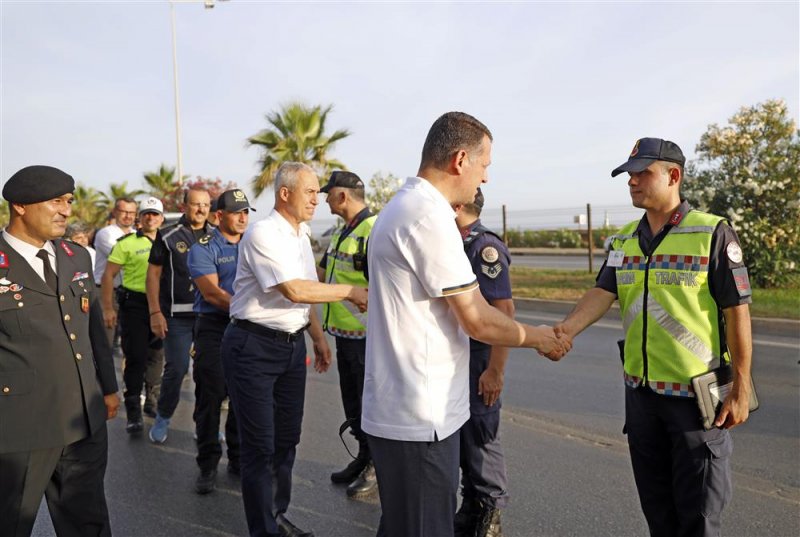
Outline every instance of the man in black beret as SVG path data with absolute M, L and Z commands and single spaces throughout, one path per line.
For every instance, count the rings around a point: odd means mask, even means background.
M 103 328 L 103 318 L 88 251 L 75 243 L 60 240 L 72 210 L 74 179 L 62 171 L 48 166 L 30 166 L 14 174 L 3 187 L 3 197 L 9 202 L 10 223 L 0 236 L 0 423 L 4 424 L 0 436 L 0 537 L 30 535 L 41 500 L 45 494 L 55 531 L 60 536 L 111 536 L 103 482 L 107 461 L 107 420 L 116 416 L 119 401 L 110 345 Z

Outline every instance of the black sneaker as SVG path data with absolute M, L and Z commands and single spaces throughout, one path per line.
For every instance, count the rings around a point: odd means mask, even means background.
M 143 432 L 143 421 L 140 415 L 139 417 L 128 418 L 126 426 L 126 432 L 129 434 L 137 434 Z
M 216 481 L 217 469 L 202 471 L 195 482 L 195 492 L 202 495 L 207 494 L 213 491 L 215 487 Z

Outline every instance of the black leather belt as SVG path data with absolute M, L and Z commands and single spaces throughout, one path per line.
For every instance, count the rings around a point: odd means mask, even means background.
M 231 324 L 232 324 L 244 330 L 257 335 L 281 341 L 292 342 L 298 339 L 311 324 L 307 324 L 296 332 L 286 332 L 277 330 L 255 323 L 246 320 L 231 318 Z
M 206 319 L 211 320 L 217 322 L 223 322 L 227 323 L 230 319 L 229 316 L 221 313 L 197 313 L 197 317 L 201 319 Z

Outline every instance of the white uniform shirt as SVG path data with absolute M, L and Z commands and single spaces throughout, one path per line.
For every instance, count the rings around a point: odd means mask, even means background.
M 296 304 L 285 298 L 274 286 L 295 279 L 305 279 L 318 281 L 313 253 L 309 239 L 310 229 L 305 223 L 301 223 L 297 232 L 282 215 L 273 210 L 267 217 L 251 226 L 244 234 L 239 244 L 239 256 L 230 307 L 231 317 L 256 323 L 276 330 L 294 332 L 304 327 L 309 321 L 310 306 L 306 304 Z
M 104 227 L 96 232 L 94 240 L 94 247 L 96 251 L 96 258 L 94 262 L 94 277 L 97 285 L 101 284 L 103 274 L 107 264 L 107 260 L 110 253 L 114 246 L 120 238 L 127 234 L 118 226 L 114 224 Z M 114 278 L 114 287 L 121 285 L 121 273 Z
M 1 232 L 4 238 L 11 248 L 13 248 L 19 255 L 23 257 L 42 280 L 46 282 L 43 261 L 37 255 L 40 249 L 27 242 L 17 238 L 9 233 L 6 229 Z M 52 270 L 57 274 L 57 265 L 54 248 L 51 241 L 45 241 L 42 247 L 48 254 Z
M 463 248 L 463 242 L 454 220 L 455 213 L 441 193 L 426 180 L 411 177 L 380 213 L 370 236 L 368 252 L 369 274 L 369 312 L 367 328 L 366 366 L 362 408 L 362 429 L 371 435 L 395 440 L 424 441 L 443 440 L 458 430 L 469 417 L 469 339 L 443 297 L 476 289 L 478 285 Z

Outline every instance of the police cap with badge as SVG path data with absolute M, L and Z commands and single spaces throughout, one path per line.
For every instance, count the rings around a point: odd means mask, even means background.
M 24 204 L 32 204 L 44 202 L 73 192 L 75 187 L 74 179 L 63 171 L 53 167 L 42 165 L 32 165 L 24 168 L 15 173 L 5 184 L 2 193 L 4 199 L 11 203 Z
M 657 138 L 650 138 L 648 137 L 637 140 L 626 162 L 616 168 L 611 172 L 611 176 L 614 177 L 624 172 L 635 173 L 641 172 L 655 162 L 660 161 L 672 162 L 684 166 L 686 160 L 679 146 L 673 142 Z
M 364 189 L 364 184 L 357 174 L 348 171 L 339 170 L 332 172 L 332 173 L 326 185 L 321 188 L 320 192 L 327 194 L 332 188 L 337 187 L 356 189 Z
M 232 189 L 222 193 L 217 200 L 217 210 L 235 213 L 244 211 L 246 210 L 255 211 L 255 209 L 251 207 L 247 198 L 243 191 L 239 189 Z

